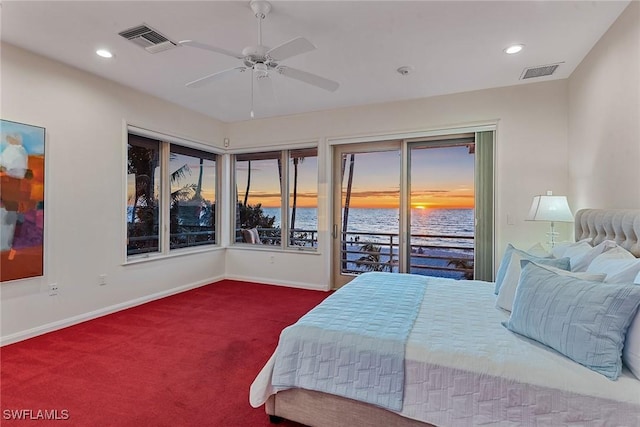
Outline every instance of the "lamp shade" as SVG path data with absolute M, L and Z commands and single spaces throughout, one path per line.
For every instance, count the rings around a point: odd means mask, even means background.
M 566 196 L 540 195 L 534 197 L 527 220 L 534 221 L 568 222 L 573 222 L 574 220 L 573 215 L 568 205 L 568 202 Z

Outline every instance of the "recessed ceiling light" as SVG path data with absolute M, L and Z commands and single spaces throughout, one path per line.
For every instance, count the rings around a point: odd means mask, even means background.
M 523 49 L 524 45 L 520 44 L 516 44 L 510 46 L 505 49 L 504 50 L 505 53 L 510 54 L 515 54 L 519 52 Z
M 104 58 L 112 58 L 113 56 L 113 54 L 109 51 L 104 49 L 100 49 L 96 51 L 96 54 Z

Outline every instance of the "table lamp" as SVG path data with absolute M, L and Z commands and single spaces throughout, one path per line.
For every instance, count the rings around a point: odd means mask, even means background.
M 547 191 L 547 195 L 540 195 L 534 196 L 533 200 L 527 220 L 532 221 L 546 221 L 550 222 L 550 232 L 546 234 L 550 235 L 550 243 L 551 247 L 555 247 L 555 237 L 559 234 L 554 231 L 554 222 L 574 222 L 573 215 L 569 207 L 566 196 L 554 196 L 551 191 Z

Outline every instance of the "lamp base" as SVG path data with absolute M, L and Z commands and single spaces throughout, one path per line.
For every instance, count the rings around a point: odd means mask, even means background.
M 549 244 L 551 247 L 552 248 L 554 247 L 556 242 L 556 237 L 560 234 L 557 232 L 555 232 L 554 227 L 554 222 L 551 222 L 550 227 L 550 232 L 547 232 L 546 234 L 549 238 Z

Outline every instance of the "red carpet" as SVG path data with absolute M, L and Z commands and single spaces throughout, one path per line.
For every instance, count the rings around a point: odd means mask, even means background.
M 275 348 L 280 331 L 328 296 L 326 292 L 312 291 L 234 281 L 223 281 L 1 348 L 1 425 L 148 426 L 271 426 L 263 408 L 255 409 L 248 404 L 249 386 Z M 48 416 L 68 417 L 68 421 L 11 421 L 10 411 L 21 411 L 33 418 Z M 297 424 L 286 422 L 278 425 L 290 427 Z

